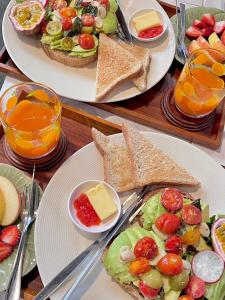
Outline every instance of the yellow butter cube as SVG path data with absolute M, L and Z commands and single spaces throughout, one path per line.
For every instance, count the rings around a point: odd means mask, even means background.
M 117 209 L 117 208 L 114 202 L 106 188 L 103 184 L 99 184 L 89 190 L 85 193 L 88 196 L 89 200 L 97 214 L 101 220 L 104 220 L 116 213 Z
M 134 25 L 138 33 L 139 33 L 144 30 L 157 26 L 161 24 L 161 21 L 159 16 L 157 12 L 156 11 L 152 11 L 150 12 L 140 16 L 135 17 L 133 20 Z

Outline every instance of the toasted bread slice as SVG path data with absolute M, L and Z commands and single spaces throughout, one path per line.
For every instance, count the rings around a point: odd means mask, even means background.
M 92 136 L 97 147 L 103 157 L 104 173 L 104 180 L 110 184 L 115 188 L 117 192 L 122 192 L 130 190 L 135 188 L 134 181 L 133 183 L 131 172 L 131 166 L 126 146 L 124 141 L 118 142 L 113 142 L 110 138 L 106 136 L 96 129 L 92 127 Z
M 97 51 L 94 55 L 87 57 L 81 58 L 83 57 L 69 56 L 66 51 L 63 51 L 54 49 L 54 50 L 49 47 L 49 46 L 45 44 L 41 44 L 44 51 L 50 58 L 63 64 L 72 67 L 76 67 L 78 68 L 83 67 L 91 63 L 96 60 L 97 56 Z
M 195 186 L 199 184 L 198 181 L 166 154 L 159 149 L 154 146 L 146 137 L 136 130 L 127 124 L 123 124 L 122 128 L 127 145 L 128 149 L 129 156 L 131 161 L 132 173 L 135 182 L 137 186 L 142 186 L 155 183 L 171 184 L 191 186 Z
M 143 74 L 136 78 L 132 80 L 132 81 L 137 88 L 141 91 L 143 92 L 144 91 L 147 89 L 147 80 L 148 74 L 150 67 L 151 58 L 150 49 L 141 47 L 134 45 L 133 46 L 120 40 L 119 39 L 119 44 L 134 55 L 137 58 L 142 61 L 144 71 Z
M 143 66 L 141 61 L 119 44 L 119 43 L 102 33 L 101 33 L 99 37 L 99 44 L 98 55 L 96 81 L 96 100 L 100 100 L 102 99 L 117 86 L 123 82 L 130 80 L 134 78 L 143 73 Z

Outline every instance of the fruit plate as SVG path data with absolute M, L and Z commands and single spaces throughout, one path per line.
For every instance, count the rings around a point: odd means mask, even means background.
M 99 180 L 103 180 L 103 164 L 102 159 L 94 144 L 90 143 L 70 157 L 57 171 L 46 188 L 41 201 L 35 227 L 35 250 L 39 272 L 42 280 L 45 285 L 76 256 L 98 237 L 97 236 L 85 234 L 77 229 L 73 224 L 68 215 L 67 206 L 68 197 L 75 186 L 83 181 L 92 179 Z M 220 199 L 224 199 L 225 191 L 225 172 L 223 168 L 204 152 L 190 144 L 181 140 L 166 135 L 146 132 L 145 136 L 151 140 L 155 145 L 167 153 L 201 182 L 201 187 L 196 190 L 186 189 L 197 197 L 200 197 L 210 204 L 210 214 L 221 213 L 225 213 L 225 202 Z M 95 268 L 78 290 L 76 296 L 70 298 L 72 299 L 86 300 L 95 299 L 113 300 L 117 299 L 130 300 L 130 296 L 127 294 L 107 275 L 100 262 L 99 262 Z M 63 299 L 63 296 L 72 282 L 70 281 L 51 296 L 51 300 L 56 300 Z M 123 201 L 130 193 L 127 193 L 120 196 Z M 114 135 L 113 139 L 120 139 L 122 135 Z
M 87 102 L 95 102 L 95 89 L 96 63 L 84 68 L 72 68 L 52 60 L 47 56 L 42 49 L 38 38 L 33 38 L 19 34 L 15 31 L 8 17 L 10 9 L 16 0 L 11 0 L 5 12 L 2 25 L 4 43 L 10 56 L 19 69 L 28 77 L 33 81 L 40 82 L 49 86 L 59 95 L 76 100 Z M 129 16 L 142 8 L 151 8 L 161 11 L 169 25 L 167 32 L 159 41 L 148 43 L 141 43 L 142 46 L 151 48 L 151 53 L 152 57 L 150 70 L 148 76 L 148 84 L 147 89 L 149 89 L 158 83 L 165 75 L 173 62 L 175 51 L 175 37 L 173 28 L 166 13 L 156 0 L 142 0 L 141 2 L 134 0 L 122 0 L 121 7 L 128 22 Z M 101 102 L 113 102 L 131 98 L 142 93 L 129 82 L 115 89 L 110 95 Z
M 194 8 L 190 8 L 186 9 L 186 30 L 191 26 L 193 21 L 196 19 L 200 20 L 202 15 L 206 13 L 209 13 L 215 16 L 216 21 L 220 21 L 225 20 L 225 12 L 221 10 L 216 8 L 204 7 L 192 7 Z M 174 29 L 176 35 L 177 27 L 176 29 L 176 24 L 177 16 L 175 15 L 170 19 Z M 187 49 L 192 41 L 189 38 L 185 37 L 185 42 Z M 182 62 L 176 52 L 175 57 L 182 65 Z
M 9 165 L 0 163 L 0 176 L 3 176 L 9 179 L 14 185 L 19 193 L 22 192 L 25 185 L 30 183 L 31 179 L 25 173 L 14 167 Z M 30 228 L 28 236 L 26 243 L 26 247 L 25 254 L 23 272 L 23 276 L 29 273 L 36 265 L 36 261 L 34 247 L 34 224 Z M 5 290 L 7 286 L 13 269 L 13 265 L 17 251 L 17 246 L 11 255 L 6 259 L 0 263 L 1 274 L 0 275 L 0 291 Z M 22 223 L 19 218 L 15 223 L 20 229 L 22 229 Z

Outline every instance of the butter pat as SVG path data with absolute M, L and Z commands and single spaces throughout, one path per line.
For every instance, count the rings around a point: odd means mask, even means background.
M 161 24 L 161 21 L 159 16 L 157 12 L 156 11 L 152 11 L 143 15 L 138 16 L 134 18 L 133 17 L 133 22 L 136 29 L 138 33 L 139 33 L 144 30 L 149 29 L 149 28 L 157 26 Z
M 85 193 L 88 197 L 91 204 L 99 217 L 102 221 L 113 215 L 113 214 L 117 212 L 117 208 L 109 193 L 103 184 L 99 184 L 89 190 Z

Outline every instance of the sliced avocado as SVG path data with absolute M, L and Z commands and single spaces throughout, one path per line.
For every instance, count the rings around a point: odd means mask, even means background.
M 96 52 L 96 50 L 92 50 L 94 51 L 82 52 L 71 52 L 70 51 L 69 56 L 73 56 L 84 57 L 82 58 L 87 57 L 94 55 Z
M 198 245 L 196 246 L 195 247 L 197 251 L 209 250 L 213 250 L 208 245 L 204 239 L 204 238 L 200 236 L 200 239 Z
M 94 30 L 93 26 L 83 26 L 81 32 L 84 33 L 91 34 Z
M 203 222 L 208 222 L 209 218 L 209 207 L 208 203 L 205 202 L 201 200 L 202 217 L 202 219 Z
M 62 35 L 60 32 L 60 34 L 55 36 L 51 36 L 45 33 L 42 35 L 41 42 L 41 43 L 49 45 L 53 42 L 61 39 Z
M 110 12 L 115 13 L 117 11 L 118 7 L 118 5 L 116 1 L 114 0 L 109 0 L 109 10 Z
M 207 288 L 206 292 L 205 297 L 210 300 L 223 300 L 225 297 L 225 283 L 224 285 L 225 279 L 225 273 L 224 271 L 222 278 L 217 282 L 213 284 L 207 284 Z
M 169 292 L 171 289 L 170 280 L 169 282 L 169 277 L 165 276 L 163 276 L 163 289 L 165 293 L 165 294 Z
M 103 22 L 102 29 L 101 27 L 101 32 L 104 32 L 106 34 L 114 33 L 117 32 L 118 22 L 116 15 L 110 11 L 109 11 L 106 17 L 102 20 Z
M 149 199 L 146 203 L 141 212 L 142 213 L 143 223 L 143 227 L 146 229 L 150 230 L 152 226 L 155 222 L 157 218 L 158 217 L 162 214 L 166 212 L 166 209 L 162 206 L 161 201 L 161 193 L 158 193 L 153 196 L 149 198 Z
M 181 293 L 181 291 L 176 291 L 170 290 L 169 292 L 165 294 L 164 299 L 165 300 L 177 300 L 179 296 Z

